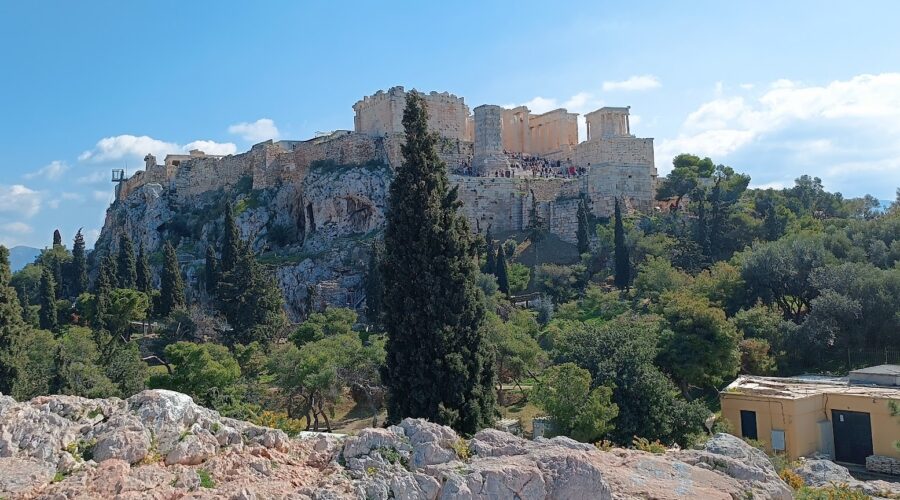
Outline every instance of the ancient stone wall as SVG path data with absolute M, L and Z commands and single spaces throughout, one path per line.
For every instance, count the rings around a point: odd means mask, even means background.
M 390 89 L 386 92 L 380 90 L 373 95 L 365 97 L 353 105 L 355 113 L 354 128 L 356 132 L 374 136 L 382 136 L 403 132 L 402 117 L 406 104 L 406 93 L 402 85 Z M 472 137 L 469 133 L 469 108 L 465 104 L 464 99 L 446 92 L 431 92 L 424 95 L 429 115 L 428 124 L 430 130 L 437 133 L 443 137 L 465 141 L 471 141 Z
M 476 172 L 486 176 L 492 175 L 497 171 L 509 169 L 509 162 L 503 152 L 502 134 L 503 108 L 495 105 L 483 105 L 475 108 L 475 127 L 474 156 L 472 165 Z
M 528 153 L 542 156 L 554 152 L 564 150 L 571 146 L 578 144 L 577 113 L 569 113 L 564 109 L 558 109 L 539 115 L 531 115 L 528 121 L 530 142 Z
M 587 131 L 587 136 L 586 140 L 590 141 L 602 138 L 607 138 L 625 136 L 630 136 L 630 126 L 629 121 L 630 107 L 604 107 L 585 115 Z

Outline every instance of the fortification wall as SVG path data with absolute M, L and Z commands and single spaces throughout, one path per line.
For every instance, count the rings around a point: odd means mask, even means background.
M 467 218 L 473 231 L 483 233 L 490 227 L 493 232 L 522 231 L 528 227 L 531 221 L 532 207 L 536 208 L 538 214 L 543 220 L 545 227 L 565 241 L 574 243 L 577 239 L 577 204 L 584 186 L 583 179 L 536 179 L 477 177 L 450 175 L 451 184 L 459 185 L 459 197 L 463 204 L 461 211 Z
M 353 108 L 355 112 L 354 128 L 356 132 L 379 137 L 392 134 L 403 133 L 402 117 L 406 104 L 406 91 L 401 85 L 390 89 L 386 92 L 380 90 L 374 94 L 366 97 L 354 104 Z M 432 92 L 423 95 L 428 111 L 428 128 L 444 137 L 466 141 L 472 141 L 468 126 L 469 110 L 463 99 L 447 92 Z

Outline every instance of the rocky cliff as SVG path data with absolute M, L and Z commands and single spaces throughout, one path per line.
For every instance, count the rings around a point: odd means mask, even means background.
M 763 453 L 729 435 L 716 435 L 700 450 L 671 451 L 663 455 L 616 449 L 607 452 L 562 437 L 531 442 L 497 430 L 484 430 L 467 440 L 445 427 L 412 418 L 388 429 L 366 429 L 351 438 L 317 433 L 290 439 L 282 432 L 222 417 L 217 412 L 197 406 L 184 394 L 158 390 L 142 392 L 128 399 L 93 400 L 68 396 L 45 396 L 21 403 L 0 395 L 0 498 L 17 499 L 173 498 L 408 499 L 505 498 L 530 499 L 622 499 L 631 498 L 790 499 L 792 491 L 780 480 Z
M 246 177 L 236 183 L 189 197 L 180 196 L 176 184 L 146 183 L 135 188 L 110 206 L 96 247 L 98 256 L 117 251 L 119 237 L 123 232 L 129 235 L 137 248 L 144 246 L 156 274 L 161 270 L 163 244 L 168 239 L 175 244 L 192 300 L 206 300 L 202 284 L 205 251 L 208 244 L 217 249 L 222 232 L 225 202 L 232 201 L 242 237 L 252 245 L 262 261 L 271 267 L 284 294 L 288 315 L 296 321 L 309 309 L 327 305 L 357 307 L 362 300 L 363 280 L 370 245 L 364 244 L 383 228 L 385 203 L 392 173 L 388 166 L 376 163 L 348 167 L 326 163 L 315 164 L 293 182 L 276 182 L 268 187 L 253 190 L 253 179 Z

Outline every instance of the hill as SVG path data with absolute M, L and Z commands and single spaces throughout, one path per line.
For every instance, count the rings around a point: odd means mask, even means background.
M 36 248 L 24 246 L 15 246 L 10 249 L 10 260 L 11 270 L 14 272 L 20 270 L 26 265 L 33 262 L 38 255 L 40 255 L 41 250 Z

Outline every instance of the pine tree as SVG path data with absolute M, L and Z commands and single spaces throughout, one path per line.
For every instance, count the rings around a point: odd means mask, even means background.
M 579 254 L 590 253 L 588 223 L 588 216 L 585 202 L 582 198 L 579 202 L 576 215 L 577 219 L 577 231 L 576 235 L 577 239 L 577 247 Z
M 164 265 L 161 277 L 160 304 L 160 312 L 163 316 L 167 316 L 178 309 L 184 307 L 185 301 L 184 285 L 179 264 L 175 250 L 171 243 L 167 241 L 164 248 Z
M 397 422 L 406 417 L 421 417 L 453 427 L 464 433 L 471 433 L 490 424 L 494 415 L 493 371 L 492 360 L 481 332 L 485 314 L 480 289 L 476 286 L 477 264 L 467 221 L 458 211 L 457 189 L 450 189 L 445 166 L 435 151 L 436 136 L 427 131 L 427 114 L 423 97 L 416 92 L 410 92 L 403 118 L 407 139 L 401 150 L 403 159 L 391 186 L 385 234 L 385 255 L 383 260 L 384 298 L 384 324 L 387 332 L 386 357 L 383 379 L 389 391 L 388 421 Z
M 26 329 L 25 323 L 22 317 L 22 311 L 15 288 L 10 285 L 12 274 L 10 268 L 8 249 L 4 246 L 0 246 L 0 393 L 9 394 L 13 378 L 12 360 L 9 356 L 9 351 L 13 343 Z
M 213 247 L 210 245 L 206 248 L 205 261 L 204 280 L 207 294 L 210 298 L 216 296 L 216 292 L 220 278 L 220 266 Z
M 143 245 L 141 245 L 138 252 L 135 282 L 136 289 L 142 292 L 149 294 L 152 290 L 152 272 L 147 255 L 146 254 Z
M 615 278 L 615 284 L 618 289 L 626 289 L 630 284 L 630 261 L 629 252 L 625 240 L 625 235 L 619 199 L 616 197 L 614 211 L 614 225 Z
M 55 248 L 61 246 L 62 246 L 62 237 L 60 231 L 57 229 L 55 229 L 53 235 L 53 247 Z
M 242 240 L 241 240 L 239 231 L 236 224 L 232 203 L 226 203 L 224 221 L 224 230 L 221 253 L 220 268 L 220 272 L 223 274 L 231 271 L 240 257 Z
M 483 273 L 488 274 L 495 274 L 496 264 L 495 257 L 496 259 L 496 254 L 493 237 L 489 227 L 485 235 L 486 243 L 486 262 L 482 270 Z
M 383 283 L 380 265 L 382 250 L 377 241 L 372 243 L 366 276 L 366 316 L 370 324 L 377 327 L 381 325 L 383 293 Z
M 40 314 L 39 312 L 40 327 L 45 330 L 56 331 L 58 328 L 58 317 L 56 301 L 56 282 L 52 272 L 49 268 L 44 267 L 41 278 L 40 287 Z
M 246 344 L 251 342 L 271 340 L 274 335 L 278 333 L 285 321 L 282 293 L 274 279 L 257 261 L 251 249 L 246 245 L 240 244 L 238 258 L 232 270 L 222 275 L 218 288 L 220 308 L 232 329 L 228 339 L 229 344 L 239 343 Z
M 497 253 L 496 266 L 494 275 L 496 276 L 499 290 L 504 294 L 508 296 L 509 294 L 509 285 L 508 272 L 505 254 L 506 253 L 501 244 L 498 249 Z
M 117 266 L 118 277 L 117 277 L 118 287 L 127 289 L 134 288 L 137 274 L 134 250 L 132 241 L 130 237 L 127 233 L 123 232 L 120 236 L 119 241 L 119 248 Z
M 71 281 L 72 285 L 71 290 L 73 296 L 76 297 L 87 290 L 88 279 L 87 270 L 87 262 L 85 244 L 84 238 L 82 232 L 79 228 L 74 239 L 72 254 L 73 258 L 71 266 Z

